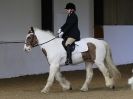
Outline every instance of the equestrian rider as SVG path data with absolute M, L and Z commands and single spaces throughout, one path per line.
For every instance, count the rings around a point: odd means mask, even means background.
M 60 37 L 62 37 L 64 39 L 65 43 L 65 45 L 67 53 L 67 58 L 65 64 L 67 65 L 72 64 L 72 60 L 71 55 L 72 53 L 71 48 L 71 44 L 72 44 L 76 41 L 80 40 L 80 32 L 78 26 L 78 18 L 75 12 L 76 10 L 76 8 L 74 4 L 72 3 L 67 3 L 65 8 L 68 15 L 67 14 L 67 18 L 65 24 L 58 30 L 59 36 Z

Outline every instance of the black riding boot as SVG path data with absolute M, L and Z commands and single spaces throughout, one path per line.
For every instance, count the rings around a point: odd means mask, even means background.
M 68 44 L 66 48 L 67 54 L 67 58 L 65 64 L 67 65 L 72 64 L 72 60 L 71 56 L 72 52 L 71 51 L 70 44 Z

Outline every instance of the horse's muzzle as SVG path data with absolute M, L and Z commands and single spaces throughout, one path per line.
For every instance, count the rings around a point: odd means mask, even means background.
M 29 52 L 31 51 L 31 47 L 26 45 L 25 43 L 24 47 L 24 51 Z

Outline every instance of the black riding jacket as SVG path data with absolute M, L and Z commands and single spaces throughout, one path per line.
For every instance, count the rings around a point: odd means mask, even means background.
M 69 15 L 68 15 L 65 23 L 61 28 L 61 29 L 64 33 L 62 37 L 62 38 L 66 40 L 68 37 L 72 37 L 72 38 L 76 39 L 76 41 L 80 40 L 80 32 L 78 26 L 78 17 L 77 16 L 74 12 L 72 13 Z

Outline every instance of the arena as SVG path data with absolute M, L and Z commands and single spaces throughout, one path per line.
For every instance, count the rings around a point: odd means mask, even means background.
M 1 79 L 0 82 L 0 99 L 108 99 L 132 99 L 133 95 L 129 85 L 127 84 L 128 78 L 132 76 L 131 71 L 133 64 L 129 64 L 131 65 L 118 66 L 118 68 L 122 74 L 122 77 L 119 82 L 117 82 L 116 88 L 113 90 L 106 87 L 105 85 L 103 76 L 101 74 L 98 69 L 94 69 L 94 76 L 92 81 L 90 85 L 89 86 L 89 90 L 86 92 L 81 92 L 80 89 L 81 85 L 82 85 L 85 78 L 85 73 L 83 70 L 79 70 L 71 72 L 70 71 L 64 72 L 63 73 L 66 77 L 72 84 L 72 90 L 67 91 L 63 91 L 58 82 L 55 81 L 49 93 L 48 94 L 44 94 L 40 92 L 40 91 L 46 82 L 47 80 L 48 74 L 37 75 L 29 76 L 25 76 L 7 79 Z
M 132 40 L 133 35 L 133 11 L 130 10 L 133 9 L 133 0 L 0 0 L 0 63 L 0 99 L 132 99 L 133 97 L 131 87 L 128 83 L 129 78 L 133 77 L 133 53 L 132 55 L 133 47 L 132 45 L 133 39 Z M 115 89 L 106 87 L 105 82 L 103 75 L 99 70 L 96 65 L 93 65 L 94 74 L 91 83 L 90 82 L 88 91 L 84 92 L 80 91 L 80 89 L 84 83 L 86 77 L 86 73 L 84 63 L 74 65 L 70 65 L 61 67 L 61 71 L 65 78 L 69 80 L 72 86 L 72 90 L 63 91 L 59 83 L 55 80 L 49 92 L 45 94 L 40 92 L 45 86 L 47 82 L 50 68 L 48 59 L 44 49 L 42 53 L 42 49 L 38 46 L 34 47 L 30 53 L 23 51 L 27 49 L 23 47 L 26 43 L 25 41 L 30 26 L 44 30 L 48 30 L 52 32 L 49 32 L 56 37 L 58 36 L 57 31 L 64 22 L 66 18 L 66 14 L 64 10 L 65 6 L 67 2 L 66 1 L 74 3 L 76 6 L 76 14 L 78 15 L 79 23 L 79 27 L 81 34 L 81 38 L 94 38 L 106 41 L 111 49 L 113 62 L 120 72 L 122 76 L 116 83 Z M 95 47 L 93 43 L 93 49 L 89 54 L 93 53 L 93 56 L 95 56 Z M 104 50 L 101 50 L 99 55 L 104 54 Z M 50 39 L 42 43 L 53 41 Z M 52 52 L 57 51 L 52 48 Z M 111 79 L 110 74 L 107 78 Z M 92 64 L 95 60 L 91 60 Z M 77 56 L 74 61 L 77 61 Z M 55 46 L 59 46 L 57 43 Z M 99 56 L 99 61 L 101 58 Z

